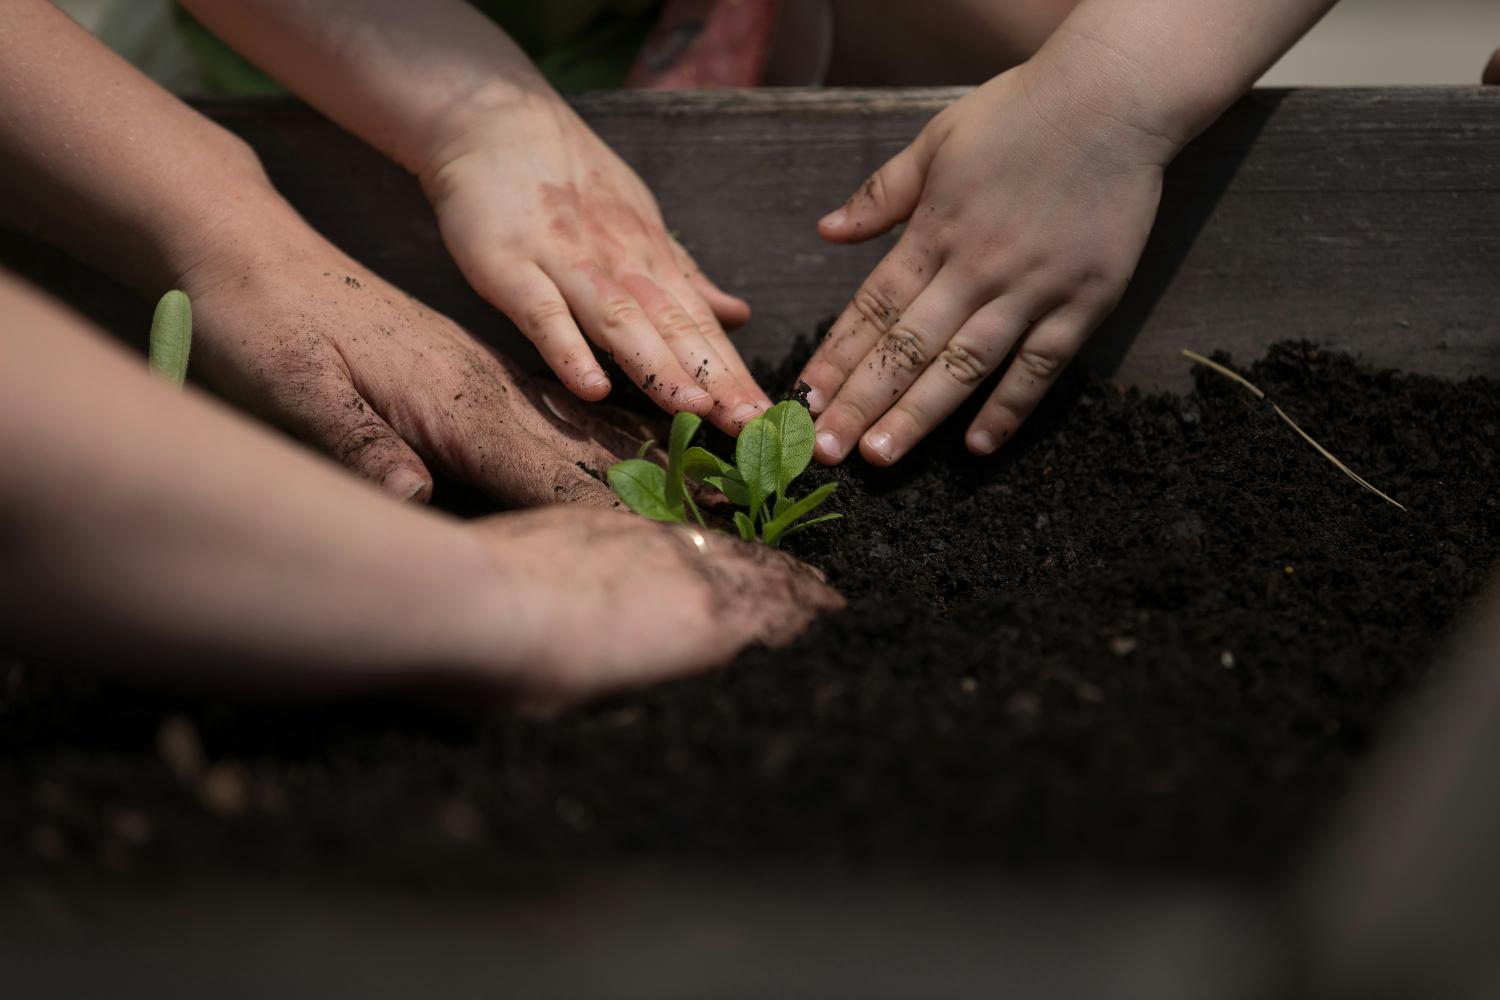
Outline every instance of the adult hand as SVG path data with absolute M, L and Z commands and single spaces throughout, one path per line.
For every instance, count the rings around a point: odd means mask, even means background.
M 993 392 L 967 432 L 966 444 L 974 454 L 991 454 L 1012 436 L 1123 292 L 1145 244 L 1159 202 L 1164 165 L 1175 154 L 1177 143 L 1091 109 L 1064 77 L 1025 64 L 990 81 L 936 115 L 914 142 L 865 182 L 847 204 L 818 222 L 819 235 L 833 242 L 859 242 L 908 223 L 898 243 L 864 282 L 803 371 L 812 410 L 818 412 L 816 458 L 838 464 L 857 446 L 867 461 L 884 466 L 897 462 L 1012 356 Z
M 288 211 L 254 213 L 254 233 L 210 233 L 198 263 L 179 279 L 192 300 L 196 328 L 192 369 L 224 395 L 285 428 L 403 499 L 428 499 L 433 484 L 425 462 L 513 507 L 568 501 L 611 507 L 616 500 L 602 482 L 602 473 L 653 435 L 643 422 L 613 409 L 583 406 L 558 387 L 540 384 L 486 349 L 449 319 L 418 303 L 326 243 Z
M 583 400 L 599 400 L 611 387 L 588 342 L 610 355 L 627 375 L 668 412 L 696 412 L 730 434 L 770 405 L 720 324 L 739 325 L 749 317 L 748 306 L 714 286 L 668 232 L 653 197 L 636 175 L 557 97 L 532 95 L 513 105 L 490 112 L 441 145 L 420 173 L 448 248 L 474 288 L 515 322 L 566 386 Z
M 780 646 L 798 636 L 819 613 L 842 608 L 845 602 L 816 571 L 780 551 L 691 527 L 668 525 L 616 512 L 571 507 L 523 512 L 468 523 L 467 527 L 492 554 L 506 595 L 495 625 L 509 644 L 518 633 L 533 637 L 532 648 L 507 652 L 507 660 L 524 662 L 517 692 L 522 701 L 538 707 L 554 707 L 587 699 L 617 688 L 638 686 L 723 664 L 751 642 Z M 568 552 L 588 552 L 588 559 L 559 558 Z

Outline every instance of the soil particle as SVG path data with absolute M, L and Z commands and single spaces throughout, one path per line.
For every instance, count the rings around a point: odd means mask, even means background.
M 242 878 L 507 886 L 647 861 L 746 868 L 1097 870 L 1257 879 L 1287 863 L 1357 774 L 1394 707 L 1420 689 L 1453 625 L 1472 608 L 1500 551 L 1500 398 L 1491 381 L 1454 383 L 1361 368 L 1350 359 L 1291 343 L 1240 369 L 1351 467 L 1411 509 L 1404 514 L 1350 482 L 1237 386 L 1205 371 L 1190 397 L 1146 396 L 1068 374 L 998 456 L 978 460 L 963 448 L 963 431 L 986 390 L 905 460 L 883 471 L 856 461 L 806 477 L 841 484 L 829 505 L 846 519 L 796 536 L 788 547 L 824 571 L 850 602 L 783 650 L 749 649 L 721 672 L 619 697 L 549 720 L 508 716 L 467 724 L 390 703 L 280 710 L 188 701 L 88 684 L 29 664 L 7 673 L 0 714 L 0 870 L 113 869 L 102 848 L 133 841 L 112 817 L 125 807 L 150 816 L 150 843 L 130 856 L 129 878 L 197 872 Z M 240 768 L 242 819 L 228 824 L 198 803 L 207 745 Z M 272 824 L 252 807 L 265 781 L 277 787 L 285 812 Z M 791 384 L 806 350 L 761 379 L 769 389 Z

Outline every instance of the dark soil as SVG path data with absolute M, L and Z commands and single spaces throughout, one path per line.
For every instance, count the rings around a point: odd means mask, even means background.
M 468 724 L 384 704 L 279 711 L 180 701 L 66 681 L 35 666 L 0 666 L 0 870 L 146 879 L 200 874 L 465 886 L 499 885 L 640 861 L 727 867 L 948 868 L 1258 877 L 1285 865 L 1348 786 L 1398 701 L 1418 690 L 1497 559 L 1500 419 L 1495 387 L 1370 371 L 1302 345 L 1283 345 L 1247 372 L 1323 443 L 1411 510 L 1403 514 L 1342 476 L 1236 385 L 1205 371 L 1190 397 L 1137 396 L 1085 379 L 1067 379 L 1002 457 L 980 462 L 962 451 L 960 419 L 891 472 L 851 464 L 832 503 L 848 519 L 798 536 L 795 543 L 851 600 L 787 651 L 749 650 L 728 669 L 546 721 L 510 718 Z M 207 776 L 192 759 L 195 738 L 206 748 Z

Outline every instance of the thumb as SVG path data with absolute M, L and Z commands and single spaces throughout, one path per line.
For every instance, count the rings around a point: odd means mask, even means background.
M 868 178 L 844 205 L 825 216 L 818 222 L 818 233 L 823 239 L 833 242 L 860 242 L 884 233 L 910 216 L 915 209 L 921 193 L 928 163 L 930 158 L 926 153 L 926 137 L 920 135 L 917 140 L 899 153 Z

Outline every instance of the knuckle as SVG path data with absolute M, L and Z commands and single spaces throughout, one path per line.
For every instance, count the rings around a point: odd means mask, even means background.
M 644 318 L 639 305 L 632 300 L 623 298 L 613 298 L 604 302 L 601 308 L 601 318 L 606 327 L 616 329 L 633 325 L 638 323 Z
M 878 329 L 885 330 L 896 316 L 897 310 L 892 297 L 887 290 L 875 285 L 867 285 L 861 287 L 856 293 L 852 301 L 853 307 L 863 319 Z
M 861 430 L 869 425 L 871 419 L 862 401 L 851 397 L 841 397 L 834 401 L 824 415 L 824 419 L 832 421 L 854 430 Z
M 698 325 L 693 318 L 681 309 L 669 308 L 661 311 L 656 318 L 656 326 L 664 341 L 670 342 L 698 336 L 700 331 Z
M 542 333 L 560 322 L 571 318 L 571 313 L 566 303 L 559 299 L 548 298 L 538 300 L 528 304 L 524 309 L 521 317 L 525 330 L 529 333 L 537 334 Z
M 879 368 L 883 371 L 893 367 L 898 372 L 918 371 L 926 366 L 927 360 L 924 338 L 917 332 L 906 326 L 898 325 L 883 334 L 877 348 L 877 352 L 880 356 Z
M 990 373 L 991 368 L 984 357 L 955 340 L 949 343 L 939 355 L 937 360 L 947 375 L 960 385 L 971 389 L 979 384 Z
M 346 424 L 336 425 L 329 430 L 325 443 L 330 455 L 344 465 L 361 465 L 372 461 L 382 453 L 392 448 L 395 443 L 389 430 L 379 421 L 372 419 L 362 419 Z
M 1025 374 L 1037 380 L 1050 380 L 1059 372 L 1063 364 L 1062 358 L 1052 351 L 1027 348 L 1023 348 L 1017 353 L 1015 364 Z

